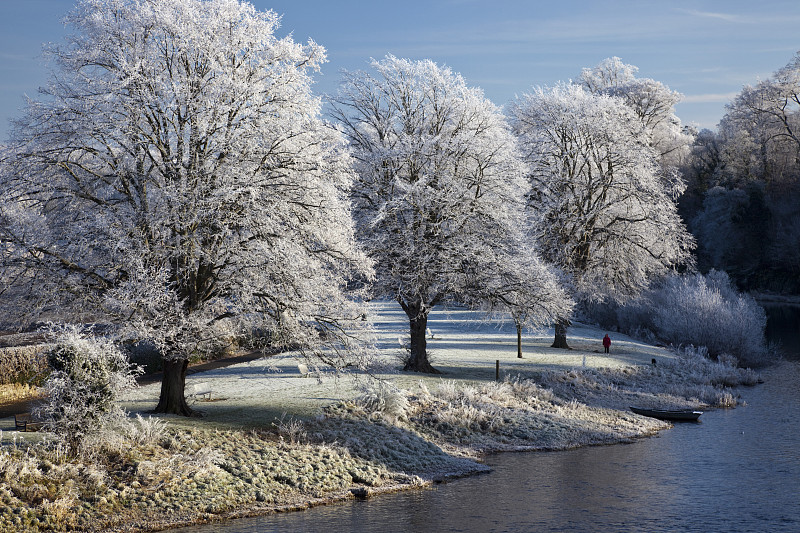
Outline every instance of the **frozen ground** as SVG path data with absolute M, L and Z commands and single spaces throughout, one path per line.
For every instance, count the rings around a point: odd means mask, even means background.
M 408 338 L 408 321 L 402 309 L 395 302 L 377 302 L 370 305 L 380 357 L 395 372 L 381 373 L 378 377 L 389 380 L 399 388 L 410 389 L 423 382 L 429 387 L 446 380 L 495 381 L 496 360 L 500 362 L 501 379 L 507 375 L 528 375 L 546 370 L 566 370 L 583 367 L 619 367 L 650 364 L 652 359 L 663 360 L 677 357 L 668 350 L 648 345 L 614 332 L 610 333 L 612 340 L 611 354 L 603 355 L 601 341 L 604 331 L 577 323 L 568 332 L 569 351 L 551 348 L 553 329 L 523 334 L 523 359 L 517 358 L 516 330 L 512 321 L 486 322 L 478 312 L 462 309 L 436 309 L 431 313 L 428 325 L 433 337 L 428 339 L 428 348 L 433 366 L 444 373 L 438 376 L 396 372 L 400 367 L 401 341 Z M 269 425 L 282 416 L 313 417 L 320 413 L 322 407 L 358 394 L 358 380 L 348 377 L 337 379 L 323 371 L 321 383 L 312 376 L 303 377 L 298 369 L 295 354 L 286 354 L 265 360 L 258 360 L 187 376 L 187 391 L 196 382 L 208 383 L 212 391 L 212 401 L 198 401 L 192 406 L 205 412 L 204 422 L 236 427 Z M 141 387 L 126 398 L 125 407 L 132 412 L 146 412 L 157 404 L 160 387 L 157 383 Z M 183 423 L 179 417 L 171 417 L 174 423 Z
M 444 373 L 438 376 L 399 372 L 402 347 L 408 333 L 407 319 L 398 305 L 382 301 L 370 307 L 377 334 L 377 355 L 386 370 L 378 383 L 358 374 L 338 379 L 323 370 L 321 381 L 300 374 L 295 353 L 189 374 L 186 389 L 204 382 L 212 392 L 211 401 L 192 401 L 205 418 L 166 417 L 168 424 L 149 418 L 132 419 L 127 435 L 104 432 L 88 455 L 70 461 L 56 460 L 56 467 L 49 447 L 18 447 L 22 434 L 7 431 L 0 453 L 0 474 L 12 487 L 0 493 L 0 531 L 9 524 L 38 522 L 59 531 L 75 525 L 94 531 L 145 531 L 209 520 L 287 510 L 426 485 L 437 480 L 488 471 L 480 461 L 485 453 L 512 450 L 558 450 L 580 446 L 626 442 L 656 433 L 671 424 L 631 413 L 628 405 L 691 407 L 736 405 L 735 386 L 757 383 L 757 376 L 722 361 L 710 361 L 701 350 L 687 350 L 681 355 L 613 333 L 612 354 L 601 354 L 604 331 L 579 324 L 569 330 L 570 350 L 551 350 L 552 330 L 524 336 L 524 359 L 518 359 L 514 324 L 482 322 L 481 314 L 465 310 L 435 311 L 429 321 L 432 364 Z M 135 389 L 122 403 L 132 413 L 146 413 L 157 404 L 160 382 Z M 39 432 L 24 435 L 25 445 L 43 438 Z M 0 421 L 2 429 L 13 428 L 13 418 Z M 501 382 L 495 380 L 495 361 L 500 361 Z

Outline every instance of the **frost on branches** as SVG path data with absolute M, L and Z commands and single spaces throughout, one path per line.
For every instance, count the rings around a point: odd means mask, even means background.
M 511 107 L 512 122 L 531 166 L 531 193 L 529 204 L 532 214 L 539 217 L 540 240 L 544 257 L 562 268 L 576 297 L 581 300 L 601 300 L 609 297 L 621 302 L 641 291 L 651 277 L 665 272 L 674 265 L 689 261 L 693 242 L 678 214 L 675 201 L 684 184 L 675 176 L 665 177 L 658 162 L 660 154 L 649 144 L 639 117 L 619 98 L 603 94 L 593 94 L 578 85 L 561 84 L 549 89 L 540 88 L 518 99 Z M 557 325 L 555 347 L 566 347 L 566 322 Z
M 468 87 L 462 77 L 430 61 L 411 61 L 390 56 L 372 63 L 373 72 L 347 73 L 337 96 L 332 99 L 333 116 L 350 141 L 358 175 L 353 191 L 354 211 L 360 238 L 376 266 L 377 290 L 398 300 L 410 320 L 411 354 L 405 370 L 435 372 L 427 357 L 425 333 L 428 314 L 435 306 L 449 300 L 472 304 L 483 303 L 519 310 L 520 316 L 535 321 L 548 322 L 569 308 L 569 302 L 551 274 L 526 243 L 523 202 L 525 169 L 503 115 L 478 89 Z
M 47 313 L 65 321 L 112 321 L 126 338 L 151 340 L 160 348 L 166 368 L 157 412 L 192 414 L 184 398 L 184 381 L 188 357 L 216 337 L 260 330 L 274 347 L 298 347 L 337 367 L 365 362 L 359 335 L 361 312 L 346 295 L 346 282 L 370 277 L 369 259 L 357 250 L 348 199 L 352 176 L 342 136 L 320 119 L 320 100 L 311 95 L 311 74 L 325 59 L 324 49 L 310 40 L 305 46 L 274 35 L 280 18 L 236 0 L 82 0 L 67 19 L 76 31 L 65 47 L 50 50 L 55 64 L 51 82 L 40 100 L 32 100 L 16 126 L 3 166 L 0 228 L 4 249 L 2 278 L 13 286 L 6 291 L 5 310 L 32 319 Z
M 649 145 L 656 150 L 664 175 L 677 174 L 677 169 L 690 155 L 690 147 L 694 140 L 694 132 L 690 129 L 683 127 L 680 120 L 675 113 L 674 107 L 682 98 L 681 94 L 672 90 L 661 82 L 648 78 L 636 78 L 638 67 L 623 63 L 617 56 L 603 60 L 593 69 L 584 68 L 579 78 L 580 84 L 591 93 L 598 94 L 605 94 L 618 97 L 631 109 L 641 122 Z
M 136 387 L 135 379 L 142 369 L 130 365 L 125 355 L 108 339 L 94 338 L 73 325 L 53 329 L 48 333 L 54 337 L 55 344 L 48 354 L 48 364 L 52 370 L 44 385 L 47 400 L 35 413 L 44 423 L 44 427 L 66 446 L 71 455 L 77 454 L 88 440 L 115 426 L 122 425 L 126 420 L 126 412 L 116 403 L 120 394 Z
M 773 181 L 789 181 L 800 172 L 800 52 L 797 52 L 789 63 L 775 72 L 768 79 L 760 81 L 754 86 L 747 85 L 727 107 L 727 112 L 720 124 L 719 131 L 726 145 L 725 170 L 727 174 L 739 174 L 749 180 L 753 179 L 753 174 L 767 175 Z M 727 166 L 739 167 L 728 171 Z

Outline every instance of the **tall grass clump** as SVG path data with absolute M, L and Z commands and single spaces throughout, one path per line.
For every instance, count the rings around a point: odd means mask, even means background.
M 131 366 L 124 354 L 108 339 L 91 336 L 76 326 L 61 326 L 50 331 L 55 338 L 55 344 L 47 356 L 52 371 L 44 385 L 47 401 L 34 413 L 43 421 L 45 430 L 51 432 L 57 439 L 65 444 L 72 455 L 77 454 L 90 437 L 96 437 L 111 428 L 117 428 L 126 422 L 126 413 L 116 402 L 121 393 L 136 387 L 135 377 L 141 369 Z
M 404 419 L 406 416 L 410 405 L 406 395 L 406 391 L 397 388 L 382 381 L 378 381 L 362 387 L 361 393 L 355 402 L 360 405 L 370 414 L 386 417 L 393 420 Z
M 0 347 L 0 385 L 9 384 L 28 384 L 37 385 L 44 381 L 48 372 L 47 362 L 45 354 L 49 347 L 45 345 L 29 345 L 21 346 Z

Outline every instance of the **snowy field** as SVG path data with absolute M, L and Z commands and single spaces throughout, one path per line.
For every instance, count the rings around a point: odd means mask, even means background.
M 440 376 L 400 372 L 401 341 L 408 339 L 408 320 L 396 302 L 375 302 L 370 307 L 377 337 L 376 347 L 382 361 L 388 366 L 376 376 L 390 381 L 400 388 L 410 389 L 422 381 L 429 387 L 444 380 L 495 381 L 496 361 L 500 360 L 500 377 L 519 374 L 525 376 L 546 370 L 566 370 L 583 367 L 618 367 L 650 364 L 652 359 L 675 359 L 675 355 L 666 349 L 655 347 L 612 332 L 611 355 L 604 354 L 601 342 L 604 331 L 577 323 L 568 330 L 568 341 L 573 350 L 552 349 L 553 329 L 523 333 L 523 359 L 517 358 L 516 331 L 513 321 L 485 322 L 481 313 L 463 309 L 433 309 L 428 325 L 433 337 L 428 339 L 428 349 L 433 366 L 443 372 Z M 232 426 L 268 426 L 281 416 L 314 417 L 326 405 L 356 396 L 364 376 L 356 375 L 337 379 L 321 369 L 322 382 L 310 375 L 303 377 L 298 369 L 296 354 L 290 353 L 187 376 L 187 392 L 196 383 L 207 383 L 212 390 L 211 401 L 199 400 L 192 406 L 205 414 L 204 423 Z M 160 383 L 142 386 L 127 397 L 124 406 L 132 412 L 145 412 L 157 405 Z M 170 417 L 173 423 L 195 425 L 196 421 Z

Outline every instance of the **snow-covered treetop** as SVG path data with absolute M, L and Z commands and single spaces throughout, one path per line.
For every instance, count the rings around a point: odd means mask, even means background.
M 724 171 L 729 177 L 736 176 L 737 181 L 751 179 L 756 176 L 766 176 L 768 180 L 791 181 L 800 169 L 800 51 L 790 61 L 771 76 L 753 86 L 745 86 L 740 93 L 727 107 L 727 111 L 720 124 L 720 133 L 727 143 L 723 157 L 726 167 Z
M 620 88 L 625 86 L 632 82 L 636 79 L 635 74 L 640 70 L 636 66 L 623 63 L 619 57 L 614 57 L 603 59 L 595 68 L 583 68 L 579 78 L 581 83 L 592 93 L 601 93 L 613 88 Z
M 689 147 L 693 140 L 693 134 L 682 126 L 681 122 L 675 113 L 674 107 L 682 98 L 681 94 L 672 90 L 661 82 L 648 78 L 636 78 L 638 67 L 626 64 L 618 56 L 602 60 L 595 68 L 583 68 L 578 82 L 592 93 L 619 96 L 632 109 L 642 123 L 651 146 L 658 151 L 663 166 L 677 166 L 689 153 Z

